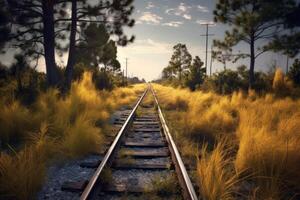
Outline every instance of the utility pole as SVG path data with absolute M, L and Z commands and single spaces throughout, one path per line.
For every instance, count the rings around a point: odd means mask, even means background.
M 286 74 L 288 74 L 289 70 L 289 56 L 287 54 L 286 67 Z
M 128 66 L 128 58 L 126 58 L 126 84 L 128 84 L 128 75 L 127 77 L 128 70 L 127 72 Z
M 122 71 L 122 85 L 125 86 L 124 75 L 124 68 Z
M 210 67 L 210 76 L 212 76 L 212 69 L 213 55 L 213 44 L 211 47 L 211 54 Z
M 212 23 L 202 23 L 200 24 L 206 26 L 206 33 L 205 35 L 201 35 L 201 36 L 205 36 L 206 38 L 206 52 L 205 50 L 206 54 L 205 59 L 206 75 L 207 75 L 208 67 L 207 62 L 208 64 L 208 37 L 210 36 L 214 36 L 214 34 L 209 34 L 209 28 L 210 24 L 211 26 L 215 24 Z

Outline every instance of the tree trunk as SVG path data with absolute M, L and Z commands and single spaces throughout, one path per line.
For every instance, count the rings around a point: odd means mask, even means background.
M 255 48 L 254 35 L 252 35 L 250 41 L 251 39 L 250 44 L 250 61 L 249 78 L 249 89 L 253 89 L 253 87 L 255 80 L 254 74 L 255 62 Z
M 53 1 L 49 0 L 43 0 L 42 2 L 43 18 L 43 25 L 44 49 L 45 59 L 47 78 L 47 82 L 49 87 L 58 87 L 59 81 L 59 73 L 55 60 L 55 43 L 54 22 L 54 5 Z
M 21 92 L 23 89 L 22 81 L 21 77 L 21 73 L 20 66 L 16 66 L 16 70 L 17 84 L 18 92 Z
M 179 78 L 178 76 L 179 80 L 180 86 L 181 84 L 182 74 L 181 65 L 180 67 L 180 68 L 178 72 L 179 74 Z
M 68 60 L 65 72 L 65 77 L 64 90 L 67 91 L 70 89 L 72 80 L 74 66 L 75 64 L 75 55 L 76 51 L 75 47 L 76 43 L 76 39 L 77 21 L 77 0 L 72 0 L 72 14 L 71 18 L 72 20 L 71 25 L 70 40 L 69 49 L 69 53 Z

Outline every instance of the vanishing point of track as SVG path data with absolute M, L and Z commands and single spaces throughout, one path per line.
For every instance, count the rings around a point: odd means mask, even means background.
M 150 176 L 155 173 L 159 176 L 160 171 L 165 171 L 165 176 L 169 176 L 171 173 L 176 174 L 176 178 L 181 188 L 181 194 L 179 194 L 183 199 L 192 200 L 197 200 L 197 196 L 190 179 L 165 120 L 157 98 L 155 93 L 150 84 L 141 96 L 132 110 L 126 117 L 126 119 L 105 155 L 88 184 L 85 188 L 80 198 L 81 200 L 100 199 L 106 199 L 108 194 L 115 193 L 127 194 L 132 193 L 143 193 L 144 188 L 141 187 L 141 184 L 134 179 L 130 179 L 122 183 L 103 183 L 102 177 L 107 169 L 115 170 L 119 170 L 121 174 L 125 172 L 125 177 L 127 174 L 126 170 L 136 170 L 132 175 Z M 155 109 L 148 108 L 141 105 L 148 92 L 152 94 L 154 98 Z M 143 109 L 143 113 L 137 115 L 138 108 Z M 129 161 L 124 159 L 123 155 L 131 157 Z M 159 159 L 164 162 L 154 162 Z

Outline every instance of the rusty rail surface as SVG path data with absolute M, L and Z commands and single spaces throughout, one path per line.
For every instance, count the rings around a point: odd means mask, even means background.
M 156 102 L 160 120 L 166 139 L 169 145 L 168 145 L 170 150 L 172 159 L 175 164 L 175 170 L 176 170 L 179 181 L 180 184 L 183 189 L 183 193 L 184 199 L 191 200 L 197 200 L 198 198 L 191 181 L 185 167 L 175 143 L 170 132 L 165 119 L 162 111 L 159 105 L 158 99 L 155 92 L 151 85 L 151 90 Z

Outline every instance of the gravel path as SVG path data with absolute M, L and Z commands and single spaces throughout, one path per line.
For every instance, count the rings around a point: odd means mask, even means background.
M 72 200 L 79 199 L 79 193 L 65 192 L 61 190 L 61 187 L 66 180 L 70 181 L 74 181 L 87 180 L 93 175 L 94 171 L 94 169 L 83 168 L 79 167 L 81 162 L 91 161 L 95 161 L 99 160 L 99 156 L 92 155 L 82 159 L 80 159 L 68 162 L 67 163 L 63 165 L 59 164 L 52 166 L 48 169 L 48 179 L 42 189 L 38 194 L 37 200 L 42 200 L 48 199 L 59 200 Z

